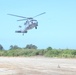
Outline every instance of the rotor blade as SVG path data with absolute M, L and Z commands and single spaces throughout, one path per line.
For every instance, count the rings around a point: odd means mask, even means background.
M 28 17 L 25 19 L 21 19 L 16 21 L 21 21 L 29 19 L 30 20 L 34 19 L 32 17 Z
M 47 12 L 43 12 L 43 13 L 37 15 L 32 18 L 45 14 Z
M 16 20 L 19 21 L 23 21 L 28 19 L 19 19 L 21 20 Z
M 20 16 L 12 14 L 7 14 L 9 15 L 19 17 L 24 18 L 28 18 L 26 17 Z

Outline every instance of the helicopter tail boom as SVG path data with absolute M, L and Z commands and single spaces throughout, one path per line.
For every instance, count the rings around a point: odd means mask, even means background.
M 23 31 L 15 31 L 15 33 L 27 33 L 27 31 L 21 32 Z

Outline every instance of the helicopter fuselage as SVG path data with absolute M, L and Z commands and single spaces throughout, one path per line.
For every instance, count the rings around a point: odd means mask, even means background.
M 34 28 L 37 29 L 38 23 L 38 21 L 34 19 L 35 17 L 45 14 L 47 12 L 42 12 L 44 13 L 41 13 L 33 17 L 26 17 L 17 15 L 11 14 L 7 14 L 9 15 L 19 17 L 23 19 L 18 20 L 16 21 L 21 21 L 25 20 L 27 21 L 23 24 L 26 25 L 24 29 L 22 30 L 14 31 L 17 33 L 24 33 L 22 34 L 27 33 L 27 31 Z M 19 26 L 20 28 L 22 27 L 20 26 Z M 26 26 L 27 26 L 27 27 L 26 28 Z
M 23 30 L 15 31 L 17 33 L 27 33 L 27 31 L 34 28 L 37 29 L 38 23 L 33 23 L 28 26 L 24 28 L 26 29 Z

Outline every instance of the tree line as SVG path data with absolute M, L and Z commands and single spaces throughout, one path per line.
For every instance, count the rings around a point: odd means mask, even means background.
M 76 58 L 76 50 L 72 49 L 53 49 L 52 47 L 48 47 L 45 49 L 37 49 L 37 46 L 32 44 L 28 44 L 28 45 L 25 46 L 27 47 L 21 48 L 16 45 L 11 45 L 9 50 L 4 50 L 2 46 L 0 44 L 0 50 L 1 48 L 0 52 L 0 56 L 14 56 L 12 57 L 17 56 L 15 57 L 20 56 L 39 56 L 52 57 L 65 58 Z
M 25 48 L 24 46 L 24 49 L 37 49 L 37 46 L 32 44 L 27 44 Z M 20 49 L 22 48 L 17 45 L 10 45 L 9 51 L 10 50 L 16 49 Z M 0 43 L 0 50 L 4 50 L 4 48 Z
M 24 56 L 22 57 L 31 56 L 39 56 L 52 57 L 65 58 L 76 58 L 76 50 L 64 49 L 50 49 L 46 48 L 48 49 L 19 49 L 5 50 L 0 50 L 0 56 L 10 56 L 8 57 L 12 56 L 10 57 L 14 56 L 12 57 L 22 56 L 20 57 Z

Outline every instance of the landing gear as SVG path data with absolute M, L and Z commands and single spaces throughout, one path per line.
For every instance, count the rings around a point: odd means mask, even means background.
M 37 29 L 37 27 L 34 28 Z
M 22 35 L 24 36 L 24 33 L 28 33 L 27 32 L 26 30 Z
M 19 26 L 20 29 L 22 26 Z
M 27 33 L 27 31 L 26 31 L 23 33 Z

